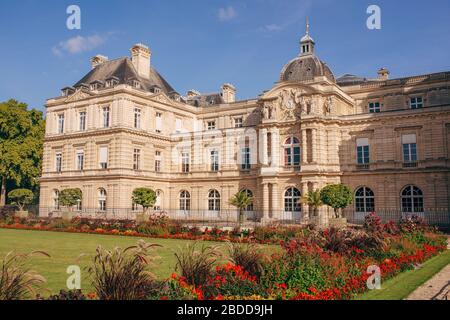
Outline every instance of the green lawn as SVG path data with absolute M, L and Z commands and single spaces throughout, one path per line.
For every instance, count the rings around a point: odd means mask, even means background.
M 22 253 L 27 253 L 36 250 L 42 250 L 51 255 L 51 258 L 40 256 L 33 257 L 30 262 L 30 268 L 45 277 L 47 281 L 45 287 L 55 293 L 62 289 L 66 289 L 66 282 L 68 275 L 66 272 L 68 266 L 73 265 L 79 265 L 82 270 L 83 279 L 82 282 L 82 289 L 88 291 L 91 289 L 89 281 L 85 280 L 83 269 L 90 261 L 90 257 L 83 257 L 79 259 L 80 254 L 85 254 L 92 255 L 98 245 L 111 249 L 118 246 L 124 248 L 135 244 L 140 239 L 137 237 L 131 237 L 85 234 L 77 234 L 54 232 L 32 231 L 0 229 L 0 258 L 10 251 L 14 251 Z M 156 266 L 151 270 L 157 277 L 162 278 L 169 277 L 174 270 L 175 262 L 174 251 L 190 242 L 186 240 L 158 239 L 144 238 L 146 242 L 163 245 L 155 251 L 160 258 L 156 262 Z M 216 245 L 219 243 L 209 242 L 204 242 L 205 245 Z M 224 242 L 218 244 L 224 247 Z
M 401 300 L 405 298 L 417 288 L 434 276 L 437 273 L 450 263 L 450 250 L 447 250 L 442 254 L 431 259 L 425 262 L 420 269 L 407 271 L 383 283 L 380 290 L 373 290 L 358 297 L 358 300 Z

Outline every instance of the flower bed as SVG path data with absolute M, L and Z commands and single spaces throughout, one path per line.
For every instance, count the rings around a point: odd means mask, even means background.
M 428 259 L 446 250 L 446 237 L 435 230 L 426 226 L 418 217 L 403 220 L 399 224 L 391 223 L 383 224 L 375 214 L 370 214 L 367 218 L 363 229 L 339 229 L 333 228 L 319 230 L 311 226 L 294 228 L 279 228 L 271 227 L 257 229 L 241 238 L 239 233 L 215 229 L 202 232 L 198 229 L 174 225 L 159 219 L 142 224 L 137 224 L 133 221 L 121 222 L 92 221 L 77 219 L 70 222 L 59 220 L 39 221 L 4 221 L 0 227 L 16 229 L 39 230 L 146 237 L 218 241 L 229 241 L 228 263 L 222 265 L 224 257 L 211 248 L 198 251 L 191 245 L 175 255 L 178 261 L 176 273 L 169 279 L 161 281 L 157 280 L 147 286 L 154 290 L 142 296 L 148 299 L 167 299 L 224 300 L 246 299 L 250 300 L 269 299 L 298 300 L 332 300 L 351 299 L 369 289 L 367 283 L 373 274 L 367 271 L 369 266 L 378 268 L 382 282 L 402 272 L 416 267 Z M 279 243 L 282 249 L 268 256 L 256 244 L 257 243 Z

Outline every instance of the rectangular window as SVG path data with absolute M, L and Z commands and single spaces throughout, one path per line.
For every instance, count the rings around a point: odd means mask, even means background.
M 176 118 L 175 125 L 176 128 L 175 129 L 176 132 L 179 133 L 182 131 L 182 119 L 178 118 Z
M 104 128 L 108 128 L 110 125 L 110 108 L 108 107 L 104 107 L 103 110 L 103 126 Z
M 417 148 L 416 135 L 414 134 L 409 134 L 407 135 L 403 135 L 402 137 L 403 153 L 403 159 L 404 163 L 412 163 L 417 162 Z
M 62 172 L 62 154 L 63 153 L 60 152 L 56 153 L 55 158 L 55 171 L 58 172 Z
M 216 128 L 216 122 L 214 121 L 208 121 L 207 124 L 207 130 L 215 130 Z
M 242 160 L 241 165 L 241 169 L 244 170 L 249 170 L 251 169 L 250 158 L 250 148 L 248 147 L 244 147 L 246 148 L 242 148 L 241 153 Z
M 410 100 L 410 108 L 412 109 L 416 109 L 423 108 L 423 98 L 421 97 L 411 97 Z
M 379 102 L 373 102 L 369 103 L 369 112 L 372 113 L 377 113 L 381 112 L 381 107 Z
M 134 111 L 134 128 L 139 129 L 141 128 L 141 110 L 139 108 L 135 108 Z
M 184 152 L 181 154 L 182 162 L 182 172 L 184 173 L 186 173 L 190 172 L 190 154 L 188 152 Z
M 156 113 L 155 122 L 155 130 L 157 133 L 161 133 L 162 131 L 162 114 L 159 112 Z
M 83 150 L 79 150 L 78 152 L 77 150 L 76 164 L 77 162 L 77 170 L 80 171 L 84 170 L 84 152 Z
M 141 158 L 140 149 L 134 149 L 133 158 L 133 169 L 136 170 L 140 170 L 140 162 Z
M 86 111 L 85 113 L 84 111 L 79 113 L 79 130 L 81 131 L 85 131 L 86 129 Z
M 369 139 L 367 138 L 361 138 L 357 139 L 357 164 L 364 165 L 364 164 L 368 164 L 370 163 L 369 144 Z
M 155 154 L 155 172 L 161 172 L 161 153 L 160 151 L 156 151 Z
M 108 147 L 103 146 L 99 148 L 99 160 L 100 168 L 103 169 L 107 169 L 108 167 Z
M 210 154 L 211 167 L 211 171 L 217 172 L 218 170 L 219 172 L 219 151 L 217 150 L 212 150 Z
M 60 134 L 64 133 L 64 126 L 65 118 L 64 114 L 59 114 L 58 117 L 58 133 Z
M 241 117 L 237 118 L 235 118 L 234 121 L 234 126 L 235 128 L 239 128 L 243 127 L 243 118 Z

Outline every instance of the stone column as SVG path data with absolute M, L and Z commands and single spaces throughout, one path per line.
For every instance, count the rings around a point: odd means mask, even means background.
M 261 144 L 261 148 L 260 161 L 262 165 L 266 165 L 268 164 L 268 160 L 267 135 L 267 129 L 261 129 L 260 134 Z
M 276 219 L 280 219 L 281 215 L 280 209 L 278 203 L 279 198 L 278 185 L 277 183 L 273 183 L 272 185 L 271 196 L 272 203 L 271 204 L 271 210 L 272 218 Z
M 317 143 L 317 129 L 312 129 L 311 134 L 312 153 L 311 158 L 313 163 L 316 163 L 317 161 L 317 152 L 318 148 Z
M 307 164 L 308 162 L 308 150 L 307 135 L 307 131 L 308 130 L 304 129 L 300 132 L 302 132 L 302 139 L 301 143 L 302 147 L 301 151 L 302 153 L 302 160 L 303 164 Z
M 279 156 L 280 149 L 279 142 L 279 129 L 277 128 L 273 128 L 269 131 L 271 132 L 271 166 L 274 167 L 279 167 Z
M 309 211 L 310 210 L 309 205 L 305 204 L 302 203 L 302 207 L 303 217 L 304 222 L 308 223 L 310 218 Z M 307 182 L 303 182 L 301 185 L 301 193 L 302 197 L 307 196 L 308 192 L 308 184 Z
M 269 204 L 269 187 L 268 183 L 263 183 L 262 186 L 262 191 L 263 189 L 262 196 L 262 208 L 263 214 L 262 221 L 263 223 L 268 221 L 269 219 L 269 209 L 270 211 Z

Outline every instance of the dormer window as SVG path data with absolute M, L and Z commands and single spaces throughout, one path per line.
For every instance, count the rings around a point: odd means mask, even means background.
M 115 86 L 119 83 L 119 79 L 116 77 L 111 77 L 106 80 L 106 86 L 107 88 L 111 88 Z
M 61 90 L 61 94 L 62 96 L 66 96 L 66 97 L 74 93 L 75 91 L 75 89 L 71 87 L 66 87 Z
M 161 88 L 157 87 L 154 87 L 153 90 L 154 93 L 157 94 L 161 93 Z
M 141 87 L 141 85 L 139 81 L 137 80 L 133 80 L 132 82 L 132 86 L 137 89 L 140 89 Z
M 90 89 L 91 91 L 95 91 L 101 89 L 103 85 L 103 82 L 98 80 L 96 80 L 91 83 L 90 84 Z

